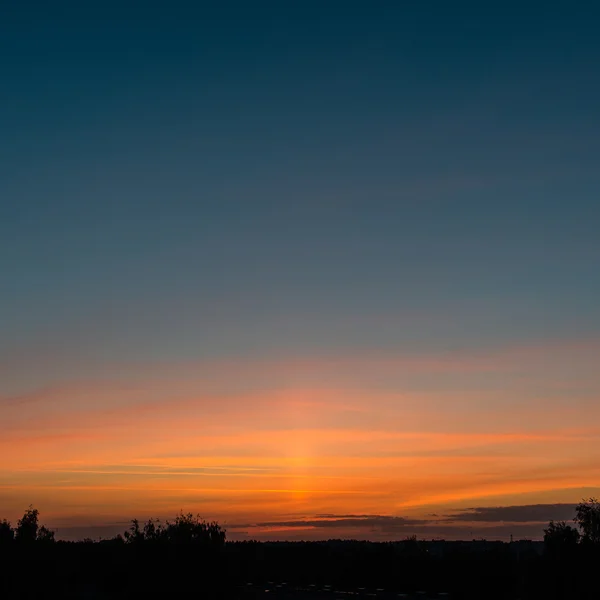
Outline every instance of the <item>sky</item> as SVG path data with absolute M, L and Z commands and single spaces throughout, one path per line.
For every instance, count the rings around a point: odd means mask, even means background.
M 599 8 L 590 3 L 328 1 L 278 2 L 31 2 L 4 2 L 0 8 L 0 353 L 0 516 L 16 520 L 31 503 L 63 539 L 109 536 L 125 529 L 129 518 L 172 517 L 181 509 L 224 524 L 231 539 L 400 539 L 409 534 L 450 539 L 539 537 L 549 519 L 572 519 L 574 502 L 600 492 L 600 155 Z

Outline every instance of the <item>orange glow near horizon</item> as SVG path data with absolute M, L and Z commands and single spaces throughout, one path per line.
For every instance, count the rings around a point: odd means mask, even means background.
M 5 401 L 5 423 L 0 445 L 0 515 L 15 519 L 30 502 L 39 507 L 47 523 L 63 527 L 125 522 L 129 517 L 171 516 L 183 508 L 226 523 L 240 535 L 273 535 L 298 529 L 279 524 L 312 519 L 316 515 L 344 515 L 421 516 L 458 507 L 578 501 L 583 489 L 600 488 L 599 403 L 588 395 L 557 403 L 511 378 L 506 393 L 496 389 L 410 390 L 398 392 L 396 386 L 357 385 L 353 361 L 342 373 L 339 360 L 333 365 L 283 365 L 269 370 L 274 384 L 269 389 L 221 390 L 202 372 L 143 374 L 129 385 L 98 383 L 66 385 Z M 377 378 L 393 377 L 399 361 L 388 359 L 364 368 Z M 485 369 L 516 370 L 523 355 L 516 354 Z M 459 360 L 455 371 L 463 382 L 469 361 Z M 339 386 L 314 385 L 326 376 Z M 482 360 L 473 361 L 473 373 L 481 373 Z M 322 535 L 309 524 L 301 531 Z M 547 365 L 541 360 L 540 387 Z M 217 370 L 210 377 L 226 377 Z M 265 525 L 248 530 L 254 522 Z M 299 386 L 303 377 L 310 386 Z M 410 365 L 403 372 L 415 373 Z

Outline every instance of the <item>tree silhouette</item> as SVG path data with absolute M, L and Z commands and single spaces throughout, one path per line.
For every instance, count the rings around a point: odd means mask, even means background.
M 138 519 L 132 519 L 131 524 L 128 530 L 123 533 L 125 539 L 128 544 L 141 544 L 144 540 L 144 531 L 140 528 L 140 524 Z
M 575 528 L 568 525 L 563 521 L 550 521 L 549 525 L 544 531 L 544 542 L 546 550 L 551 556 L 564 556 L 575 549 L 580 537 L 579 532 Z
M 47 543 L 56 541 L 54 540 L 55 533 L 44 526 L 39 526 L 39 511 L 30 505 L 21 519 L 17 522 L 17 526 L 14 532 L 16 541 L 22 544 L 29 544 L 37 541 Z
M 174 522 L 167 521 L 164 526 L 159 519 L 150 519 L 142 526 L 138 519 L 133 519 L 128 530 L 124 532 L 125 541 L 129 544 L 164 543 L 175 545 L 186 545 L 220 547 L 225 544 L 225 530 L 216 522 L 209 523 L 201 519 L 199 515 L 195 516 L 191 513 L 186 514 L 182 512 L 176 517 Z
M 144 540 L 148 542 L 156 543 L 165 540 L 167 531 L 166 529 L 158 519 L 149 519 L 144 526 L 143 532 Z
M 11 526 L 11 523 L 4 518 L 0 523 L 0 546 L 7 544 L 9 544 L 13 541 L 14 537 L 14 531 Z
M 30 505 L 28 509 L 25 512 L 22 518 L 18 521 L 16 530 L 15 531 L 15 537 L 18 542 L 23 543 L 31 543 L 36 540 L 39 526 L 38 522 L 39 516 L 39 511 Z
M 167 538 L 171 543 L 180 544 L 208 545 L 213 546 L 222 546 L 225 542 L 225 530 L 216 522 L 209 523 L 201 519 L 199 515 L 194 516 L 192 513 L 185 514 L 181 512 L 172 523 L 167 522 Z
M 581 501 L 576 507 L 576 516 L 574 520 L 581 530 L 582 534 L 582 541 L 586 543 L 600 544 L 600 503 L 597 498 L 592 497 Z
M 36 538 L 36 541 L 44 543 L 51 543 L 55 541 L 55 532 L 42 525 L 38 530 Z

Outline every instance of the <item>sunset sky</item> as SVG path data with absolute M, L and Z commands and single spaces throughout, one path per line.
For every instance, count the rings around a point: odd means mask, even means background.
M 32 502 L 60 538 L 104 537 L 125 530 L 129 518 L 172 517 L 181 509 L 224 523 L 230 539 L 404 538 L 539 537 L 548 519 L 572 519 L 574 502 L 600 493 L 600 82 L 599 7 L 522 3 L 375 1 L 83 2 L 4 2 L 0 8 L 0 399 L 0 516 L 15 521 Z

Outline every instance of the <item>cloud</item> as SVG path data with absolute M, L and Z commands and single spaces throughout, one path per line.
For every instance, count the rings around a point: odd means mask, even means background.
M 293 528 L 297 527 L 324 528 L 347 528 L 351 527 L 370 528 L 382 528 L 388 531 L 395 530 L 399 530 L 412 525 L 423 525 L 428 523 L 425 520 L 383 515 L 349 515 L 330 518 L 320 518 L 304 520 L 276 521 L 271 521 L 259 523 L 249 526 L 260 527 L 280 527 Z
M 542 522 L 546 523 L 552 520 L 562 520 L 567 521 L 572 519 L 575 513 L 575 504 L 533 504 L 535 505 L 511 506 L 483 507 L 472 508 L 459 512 L 455 514 L 445 515 L 445 520 L 451 522 L 490 522 L 494 523 L 503 522 L 523 523 L 528 522 Z
M 322 513 L 311 518 L 263 521 L 248 523 L 231 524 L 230 528 L 234 535 L 242 533 L 262 539 L 300 539 L 297 535 L 304 536 L 308 539 L 321 539 L 329 537 L 353 537 L 359 539 L 397 539 L 414 534 L 427 538 L 444 537 L 448 539 L 469 539 L 475 537 L 487 537 L 491 539 L 507 539 L 511 536 L 541 539 L 544 526 L 551 520 L 570 520 L 574 516 L 575 504 L 540 504 L 530 505 L 499 507 L 476 507 L 453 514 L 439 515 L 430 515 L 425 518 L 371 514 L 340 514 Z
M 381 528 L 387 531 L 396 531 L 413 525 L 436 527 L 442 526 L 463 527 L 465 523 L 484 523 L 490 525 L 500 525 L 508 522 L 513 523 L 546 523 L 552 520 L 571 520 L 575 512 L 575 504 L 565 504 L 544 504 L 513 506 L 483 507 L 470 508 L 456 513 L 442 515 L 434 513 L 425 518 L 371 514 L 339 514 L 325 513 L 316 515 L 312 518 L 302 519 L 266 521 L 233 526 L 237 527 L 248 527 L 267 528 L 271 527 L 302 528 L 341 528 L 356 527 Z

